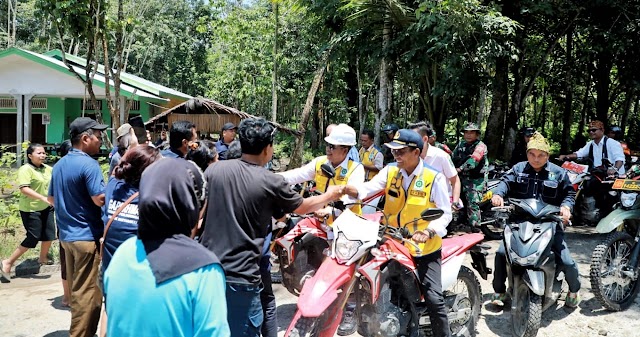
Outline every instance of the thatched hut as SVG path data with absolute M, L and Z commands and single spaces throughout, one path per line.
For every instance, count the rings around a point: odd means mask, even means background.
M 258 117 L 227 106 L 213 100 L 204 98 L 193 98 L 161 113 L 148 120 L 145 124 L 147 128 L 155 133 L 161 130 L 168 130 L 172 123 L 179 120 L 186 120 L 190 121 L 196 125 L 199 132 L 206 134 L 219 133 L 225 123 L 230 122 L 238 125 L 242 119 Z M 277 123 L 273 123 L 279 130 L 290 134 L 299 135 L 298 131 L 287 128 Z

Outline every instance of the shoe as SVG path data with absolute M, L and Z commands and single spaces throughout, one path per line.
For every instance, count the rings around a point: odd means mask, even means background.
M 575 308 L 580 304 L 581 300 L 579 293 L 579 292 L 574 293 L 568 292 L 568 293 L 565 299 L 565 306 L 571 308 Z
M 496 306 L 503 307 L 505 306 L 505 302 L 507 301 L 509 297 L 507 293 L 494 293 L 491 298 L 491 302 L 490 303 Z
M 337 334 L 340 336 L 348 336 L 355 333 L 357 329 L 358 321 L 355 311 L 355 307 L 350 307 L 348 303 L 343 312 L 343 316 L 340 324 L 338 328 Z
M 0 282 L 3 283 L 10 283 L 10 270 L 9 272 L 5 272 L 4 269 L 4 260 L 0 261 Z

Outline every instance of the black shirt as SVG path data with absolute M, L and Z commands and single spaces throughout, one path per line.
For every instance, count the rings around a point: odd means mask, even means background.
M 218 256 L 225 271 L 227 282 L 250 284 L 260 284 L 259 260 L 265 237 L 270 232 L 271 216 L 278 211 L 291 212 L 299 207 L 303 201 L 302 197 L 291 189 L 282 176 L 273 173 L 262 167 L 246 162 L 241 159 L 221 161 L 209 166 L 205 173 L 209 190 L 207 212 L 201 243 Z
M 552 163 L 547 163 L 540 172 L 536 172 L 526 160 L 515 165 L 502 177 L 500 182 L 497 187 L 493 190 L 494 195 L 505 196 L 521 199 L 534 198 L 555 206 L 566 206 L 573 210 L 576 193 L 567 175 L 566 170 Z

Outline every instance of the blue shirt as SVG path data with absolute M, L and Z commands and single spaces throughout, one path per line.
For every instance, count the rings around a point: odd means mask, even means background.
M 226 153 L 228 149 L 229 146 L 230 145 L 223 142 L 222 138 L 213 144 L 215 145 L 215 146 L 219 156 L 219 159 L 224 160 L 226 160 Z
M 59 239 L 64 242 L 85 241 L 96 241 L 102 236 L 104 225 L 101 218 L 101 210 L 99 206 L 95 205 L 91 197 L 103 194 L 105 189 L 103 174 L 98 162 L 82 151 L 72 148 L 69 153 L 54 165 L 48 195 L 53 197 L 57 224 L 59 231 Z
M 355 146 L 352 146 L 347 156 L 348 158 L 357 163 L 360 163 L 360 160 L 359 153 Z
M 108 317 L 107 336 L 124 337 L 128 336 L 153 337 L 169 336 L 174 337 L 192 336 L 196 337 L 231 336 L 227 320 L 226 289 L 224 272 L 219 264 L 212 264 L 164 282 L 158 285 L 155 280 L 142 242 L 136 238 L 130 238 L 121 245 L 115 254 L 104 276 L 104 293 Z
M 137 235 L 139 215 L 138 214 L 138 204 L 139 198 L 137 197 L 118 214 L 112 223 L 104 240 L 104 249 L 102 259 L 102 264 L 103 272 L 107 268 L 116 249 L 126 240 Z M 138 188 L 122 180 L 117 179 L 114 177 L 110 177 L 106 187 L 105 198 L 105 204 L 102 208 L 102 220 L 105 226 L 111 217 L 120 206 L 132 195 L 138 191 Z
M 184 155 L 180 152 L 171 148 L 170 148 L 161 152 L 161 154 L 163 157 L 172 158 L 184 158 Z

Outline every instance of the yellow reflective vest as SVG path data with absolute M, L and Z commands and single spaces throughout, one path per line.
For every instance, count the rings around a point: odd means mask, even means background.
M 326 156 L 317 157 L 316 163 L 314 179 L 316 183 L 316 189 L 324 194 L 328 186 L 338 185 L 336 186 L 347 185 L 349 178 L 359 164 L 351 160 L 348 161 L 348 168 L 339 167 L 333 180 L 332 180 L 324 175 L 321 169 L 321 165 L 328 162 Z M 360 205 L 349 206 L 350 210 L 357 214 L 362 214 Z M 332 224 L 333 222 L 332 216 L 327 220 L 327 224 Z
M 384 212 L 389 218 L 389 225 L 396 227 L 402 226 L 413 220 L 421 218 L 421 213 L 426 209 L 436 207 L 435 203 L 431 201 L 431 192 L 435 178 L 438 172 L 423 166 L 422 176 L 414 177 L 409 187 L 408 192 L 404 190 L 402 182 L 404 177 L 397 166 L 389 166 L 387 177 Z M 441 248 L 442 244 L 442 237 L 435 236 L 426 242 L 417 244 L 421 251 L 418 251 L 413 245 L 405 243 L 405 245 L 409 250 L 413 256 L 423 256 L 434 252 Z M 406 225 L 410 232 L 422 231 L 426 232 L 430 222 L 419 220 Z
M 373 146 L 372 146 L 370 151 L 363 148 L 360 148 L 359 152 L 359 156 L 360 160 L 363 165 L 369 165 L 374 166 L 374 160 L 380 151 Z M 369 181 L 379 172 L 373 172 L 365 169 L 365 181 Z

